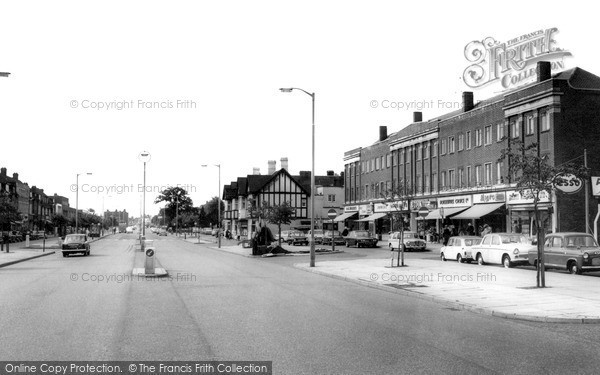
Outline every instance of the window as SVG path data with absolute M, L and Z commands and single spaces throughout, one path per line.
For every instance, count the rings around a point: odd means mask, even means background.
M 455 151 L 455 138 L 454 136 L 450 136 L 449 138 L 448 136 L 448 143 L 449 153 L 454 153 Z
M 541 115 L 540 124 L 541 128 L 541 132 L 547 131 L 551 130 L 550 129 L 549 113 L 544 111 Z
M 447 185 L 446 182 L 446 173 L 445 171 L 440 173 L 441 179 L 441 188 L 444 189 L 445 189 Z
M 471 131 L 467 131 L 466 134 L 466 148 L 467 150 L 471 149 L 472 146 L 471 141 Z
M 335 194 L 328 194 L 327 198 L 328 202 L 335 202 Z
M 428 159 L 430 154 L 430 148 L 426 142 L 423 146 L 423 159 Z
M 369 186 L 367 183 L 365 186 L 365 191 L 364 196 L 365 200 L 371 199 L 370 198 L 370 191 Z
M 437 157 L 438 153 L 438 143 L 437 141 L 433 143 L 432 153 L 432 157 Z
M 528 116 L 526 120 L 526 135 L 533 135 L 535 131 L 534 128 L 534 117 L 532 116 Z
M 466 169 L 466 182 L 467 186 L 472 186 L 472 170 L 471 166 L 467 166 Z
M 430 189 L 430 183 L 429 176 L 430 175 L 426 174 L 424 176 L 424 193 L 429 193 Z
M 384 156 L 381 156 L 380 159 L 380 169 L 384 169 L 385 167 L 385 163 L 384 165 L 385 161 Z
M 380 166 L 380 160 L 379 158 L 375 158 L 375 169 L 376 171 L 379 170 Z
M 438 178 L 436 173 L 432 173 L 432 190 L 433 192 L 437 191 L 438 187 Z
M 416 159 L 417 161 L 421 160 L 422 152 L 422 146 L 423 145 L 419 144 L 416 149 Z
M 504 129 L 505 127 L 503 123 L 501 123 L 496 125 L 496 130 L 497 128 L 496 135 L 497 133 L 496 141 L 498 142 L 502 141 L 505 135 L 504 134 Z
M 492 142 L 492 127 L 490 126 L 486 126 L 484 130 L 484 144 L 486 145 L 490 145 Z
M 475 174 L 474 178 L 476 180 L 474 181 L 476 186 L 481 186 L 481 166 L 479 165 L 477 166 L 475 166 Z
M 405 157 L 405 161 L 407 164 L 411 162 L 411 155 L 412 151 L 410 148 L 407 153 L 406 151 Z
M 492 184 L 492 164 L 490 163 L 486 163 L 484 166 L 485 175 L 484 178 L 484 182 L 486 186 Z
M 514 120 L 510 123 L 511 137 L 512 138 L 519 138 L 521 134 L 520 127 L 520 122 L 517 118 L 516 120 Z
M 496 184 L 503 184 L 504 180 L 502 176 L 503 172 L 503 162 L 501 161 L 496 163 L 496 174 L 497 178 L 496 180 Z
M 386 157 L 386 168 L 389 168 L 392 164 L 392 158 L 391 154 L 387 154 Z
M 445 139 L 444 138 L 441 142 L 441 150 L 440 155 L 445 155 L 447 151 L 447 144 Z
M 463 151 L 464 147 L 464 136 L 463 134 L 459 134 L 458 139 L 458 151 Z
M 455 171 L 453 170 L 449 170 L 448 173 L 448 187 L 451 188 L 455 188 Z
M 461 188 L 464 187 L 464 168 L 459 168 L 458 171 L 458 182 L 457 187 Z
M 403 149 L 399 151 L 399 164 L 404 164 L 405 157 L 405 153 L 404 149 Z
M 415 182 L 416 193 L 421 193 L 422 183 L 421 177 L 420 175 L 416 175 L 416 184 Z
M 475 132 L 475 147 L 482 146 L 482 131 L 481 129 L 477 129 Z

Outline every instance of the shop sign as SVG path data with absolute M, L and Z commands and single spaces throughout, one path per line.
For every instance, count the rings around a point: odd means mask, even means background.
M 531 190 L 525 190 L 522 194 L 518 191 L 510 191 L 506 192 L 506 198 L 507 204 L 534 204 L 534 196 Z M 545 203 L 550 202 L 550 197 L 547 191 L 541 191 L 539 194 L 539 203 Z
M 408 209 L 408 202 L 406 201 L 398 201 L 394 202 L 376 203 L 374 206 L 374 211 L 377 212 L 386 212 L 407 211 Z
M 346 206 L 344 207 L 344 211 L 345 213 L 350 212 L 355 212 L 359 211 L 359 206 L 355 205 L 351 206 Z
M 576 193 L 576 192 L 580 191 L 583 186 L 583 181 L 579 178 L 572 174 L 567 174 L 563 175 L 555 177 L 554 187 L 558 190 L 565 193 L 570 194 Z
M 496 192 L 494 193 L 490 193 L 474 194 L 473 197 L 473 203 L 475 204 L 488 203 L 499 203 L 504 202 L 506 201 L 505 192 Z
M 411 203 L 411 211 L 417 211 L 422 207 L 426 207 L 431 210 L 438 208 L 437 207 L 437 201 L 435 200 L 419 199 L 421 200 L 413 200 L 409 203 Z
M 464 196 L 459 196 L 439 198 L 437 200 L 438 207 L 442 208 L 444 207 L 448 208 L 453 207 L 467 207 L 472 205 L 472 199 L 471 195 L 462 195 Z
M 592 193 L 594 196 L 599 196 L 600 198 L 600 177 L 591 177 L 591 181 Z

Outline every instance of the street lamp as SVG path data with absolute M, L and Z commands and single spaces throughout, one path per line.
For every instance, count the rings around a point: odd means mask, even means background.
M 4 72 L 0 72 L 0 77 L 10 77 L 8 76 L 12 73 Z
M 145 199 L 146 189 L 146 163 L 150 161 L 151 157 L 150 153 L 146 151 L 142 151 L 138 156 L 138 159 L 143 162 L 143 197 L 143 201 L 142 208 L 143 206 L 142 219 L 142 237 L 145 237 L 145 205 L 146 197 Z
M 92 173 L 88 172 L 84 173 L 78 173 L 76 176 L 76 211 L 75 215 L 76 227 L 75 233 L 79 233 L 78 228 L 78 204 L 79 186 L 79 182 L 78 184 L 79 176 L 82 175 L 92 175 Z
M 310 259 L 310 267 L 315 267 L 315 256 L 314 227 L 314 221 L 315 209 L 314 205 L 315 183 L 315 115 L 315 93 L 310 93 L 304 89 L 298 88 L 280 88 L 280 92 L 289 93 L 295 90 L 299 90 L 310 96 L 312 100 L 312 157 L 311 180 L 311 190 L 310 194 L 311 210 L 311 236 Z
M 221 193 L 221 165 L 219 164 L 215 164 L 214 166 L 218 167 L 218 193 L 217 198 L 218 198 L 217 202 L 218 218 L 217 228 L 218 248 L 222 247 L 221 246 L 221 236 L 220 232 L 221 222 L 221 215 L 220 211 L 221 197 L 220 199 Z M 200 165 L 203 167 L 208 167 L 208 165 L 204 164 L 206 165 Z

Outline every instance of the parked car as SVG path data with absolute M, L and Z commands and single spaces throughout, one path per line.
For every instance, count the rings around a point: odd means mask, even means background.
M 160 228 L 162 229 L 157 229 L 156 234 L 159 236 L 167 236 L 167 232 L 166 229 Z
M 84 234 L 70 234 L 66 235 L 62 245 L 62 253 L 64 258 L 71 254 L 77 253 L 81 253 L 84 255 L 90 255 L 90 246 L 88 242 L 87 236 Z
M 521 264 L 528 264 L 528 257 L 529 251 L 537 248 L 532 243 L 530 239 L 521 234 L 509 233 L 491 233 L 484 236 L 480 244 L 472 247 L 472 251 L 478 264 L 482 265 L 486 263 L 495 264 L 501 264 L 506 268 Z
M 311 236 L 311 233 L 314 232 L 314 238 L 315 244 L 322 244 L 323 242 L 324 229 L 316 229 L 313 231 L 309 230 L 307 234 L 307 237 L 310 241 Z
M 365 230 L 359 230 L 355 231 L 350 231 L 346 237 L 344 237 L 346 247 L 356 246 L 357 247 L 376 247 L 378 240 L 376 237 L 371 236 L 370 232 Z
M 297 230 L 286 230 L 281 232 L 281 241 L 286 243 L 289 245 L 308 245 L 309 243 L 308 237 L 302 232 Z
M 345 240 L 344 238 L 339 231 L 335 230 L 336 231 L 326 231 L 323 233 L 322 244 L 325 245 L 331 245 L 332 241 L 332 235 L 333 237 L 333 242 L 337 245 L 343 245 L 345 244 Z
M 36 231 L 32 231 L 30 235 L 30 239 L 33 240 L 42 239 L 46 237 L 47 239 L 45 232 L 42 230 L 34 230 Z
M 440 250 L 440 257 L 443 262 L 449 259 L 456 260 L 460 263 L 465 261 L 470 262 L 476 258 L 472 251 L 472 247 L 481 244 L 482 238 L 474 236 L 456 236 L 449 238 L 447 245 L 442 247 Z
M 572 274 L 580 274 L 587 271 L 596 271 L 600 270 L 600 248 L 592 235 L 584 233 L 570 232 L 560 232 L 549 234 L 545 237 L 544 248 L 544 262 L 545 268 L 553 268 L 567 270 Z M 529 251 L 529 263 L 537 267 L 538 258 L 537 247 Z
M 408 231 L 404 231 L 402 236 L 400 231 L 391 234 L 388 240 L 388 248 L 393 251 L 400 249 L 400 241 L 402 237 L 405 246 L 405 250 L 409 251 L 414 250 L 424 251 L 426 248 L 426 242 L 419 237 L 418 233 Z

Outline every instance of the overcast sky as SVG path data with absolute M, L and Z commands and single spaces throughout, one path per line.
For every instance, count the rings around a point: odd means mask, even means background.
M 474 91 L 475 101 L 503 92 L 501 85 L 471 90 L 461 78 L 469 63 L 464 56 L 467 43 L 491 37 L 503 43 L 533 31 L 556 27 L 555 43 L 574 55 L 564 60 L 566 69 L 577 66 L 600 75 L 596 13 L 560 1 L 512 2 L 420 2 L 366 1 L 361 2 L 287 1 L 161 2 L 147 1 L 16 1 L 3 3 L 0 13 L 0 70 L 13 73 L 9 78 L 0 78 L 0 166 L 19 173 L 21 181 L 43 188 L 47 194 L 66 195 L 74 206 L 76 173 L 92 172 L 93 176 L 80 176 L 80 208 L 126 209 L 138 217 L 140 212 L 143 166 L 136 156 L 145 149 L 153 156 L 147 167 L 147 186 L 156 191 L 167 185 L 183 185 L 198 206 L 218 194 L 218 168 L 200 168 L 201 164 L 221 164 L 221 184 L 249 174 L 255 166 L 265 175 L 268 161 L 288 157 L 291 174 L 311 168 L 311 98 L 301 92 L 279 93 L 278 87 L 294 86 L 316 93 L 316 173 L 343 171 L 343 152 L 376 142 L 380 125 L 387 125 L 389 134 L 399 130 L 411 122 L 415 104 L 430 103 L 423 111 L 424 121 L 456 108 L 464 91 Z M 147 213 L 156 213 L 155 193 L 147 193 Z M 413 108 L 382 108 L 397 102 L 413 103 Z

